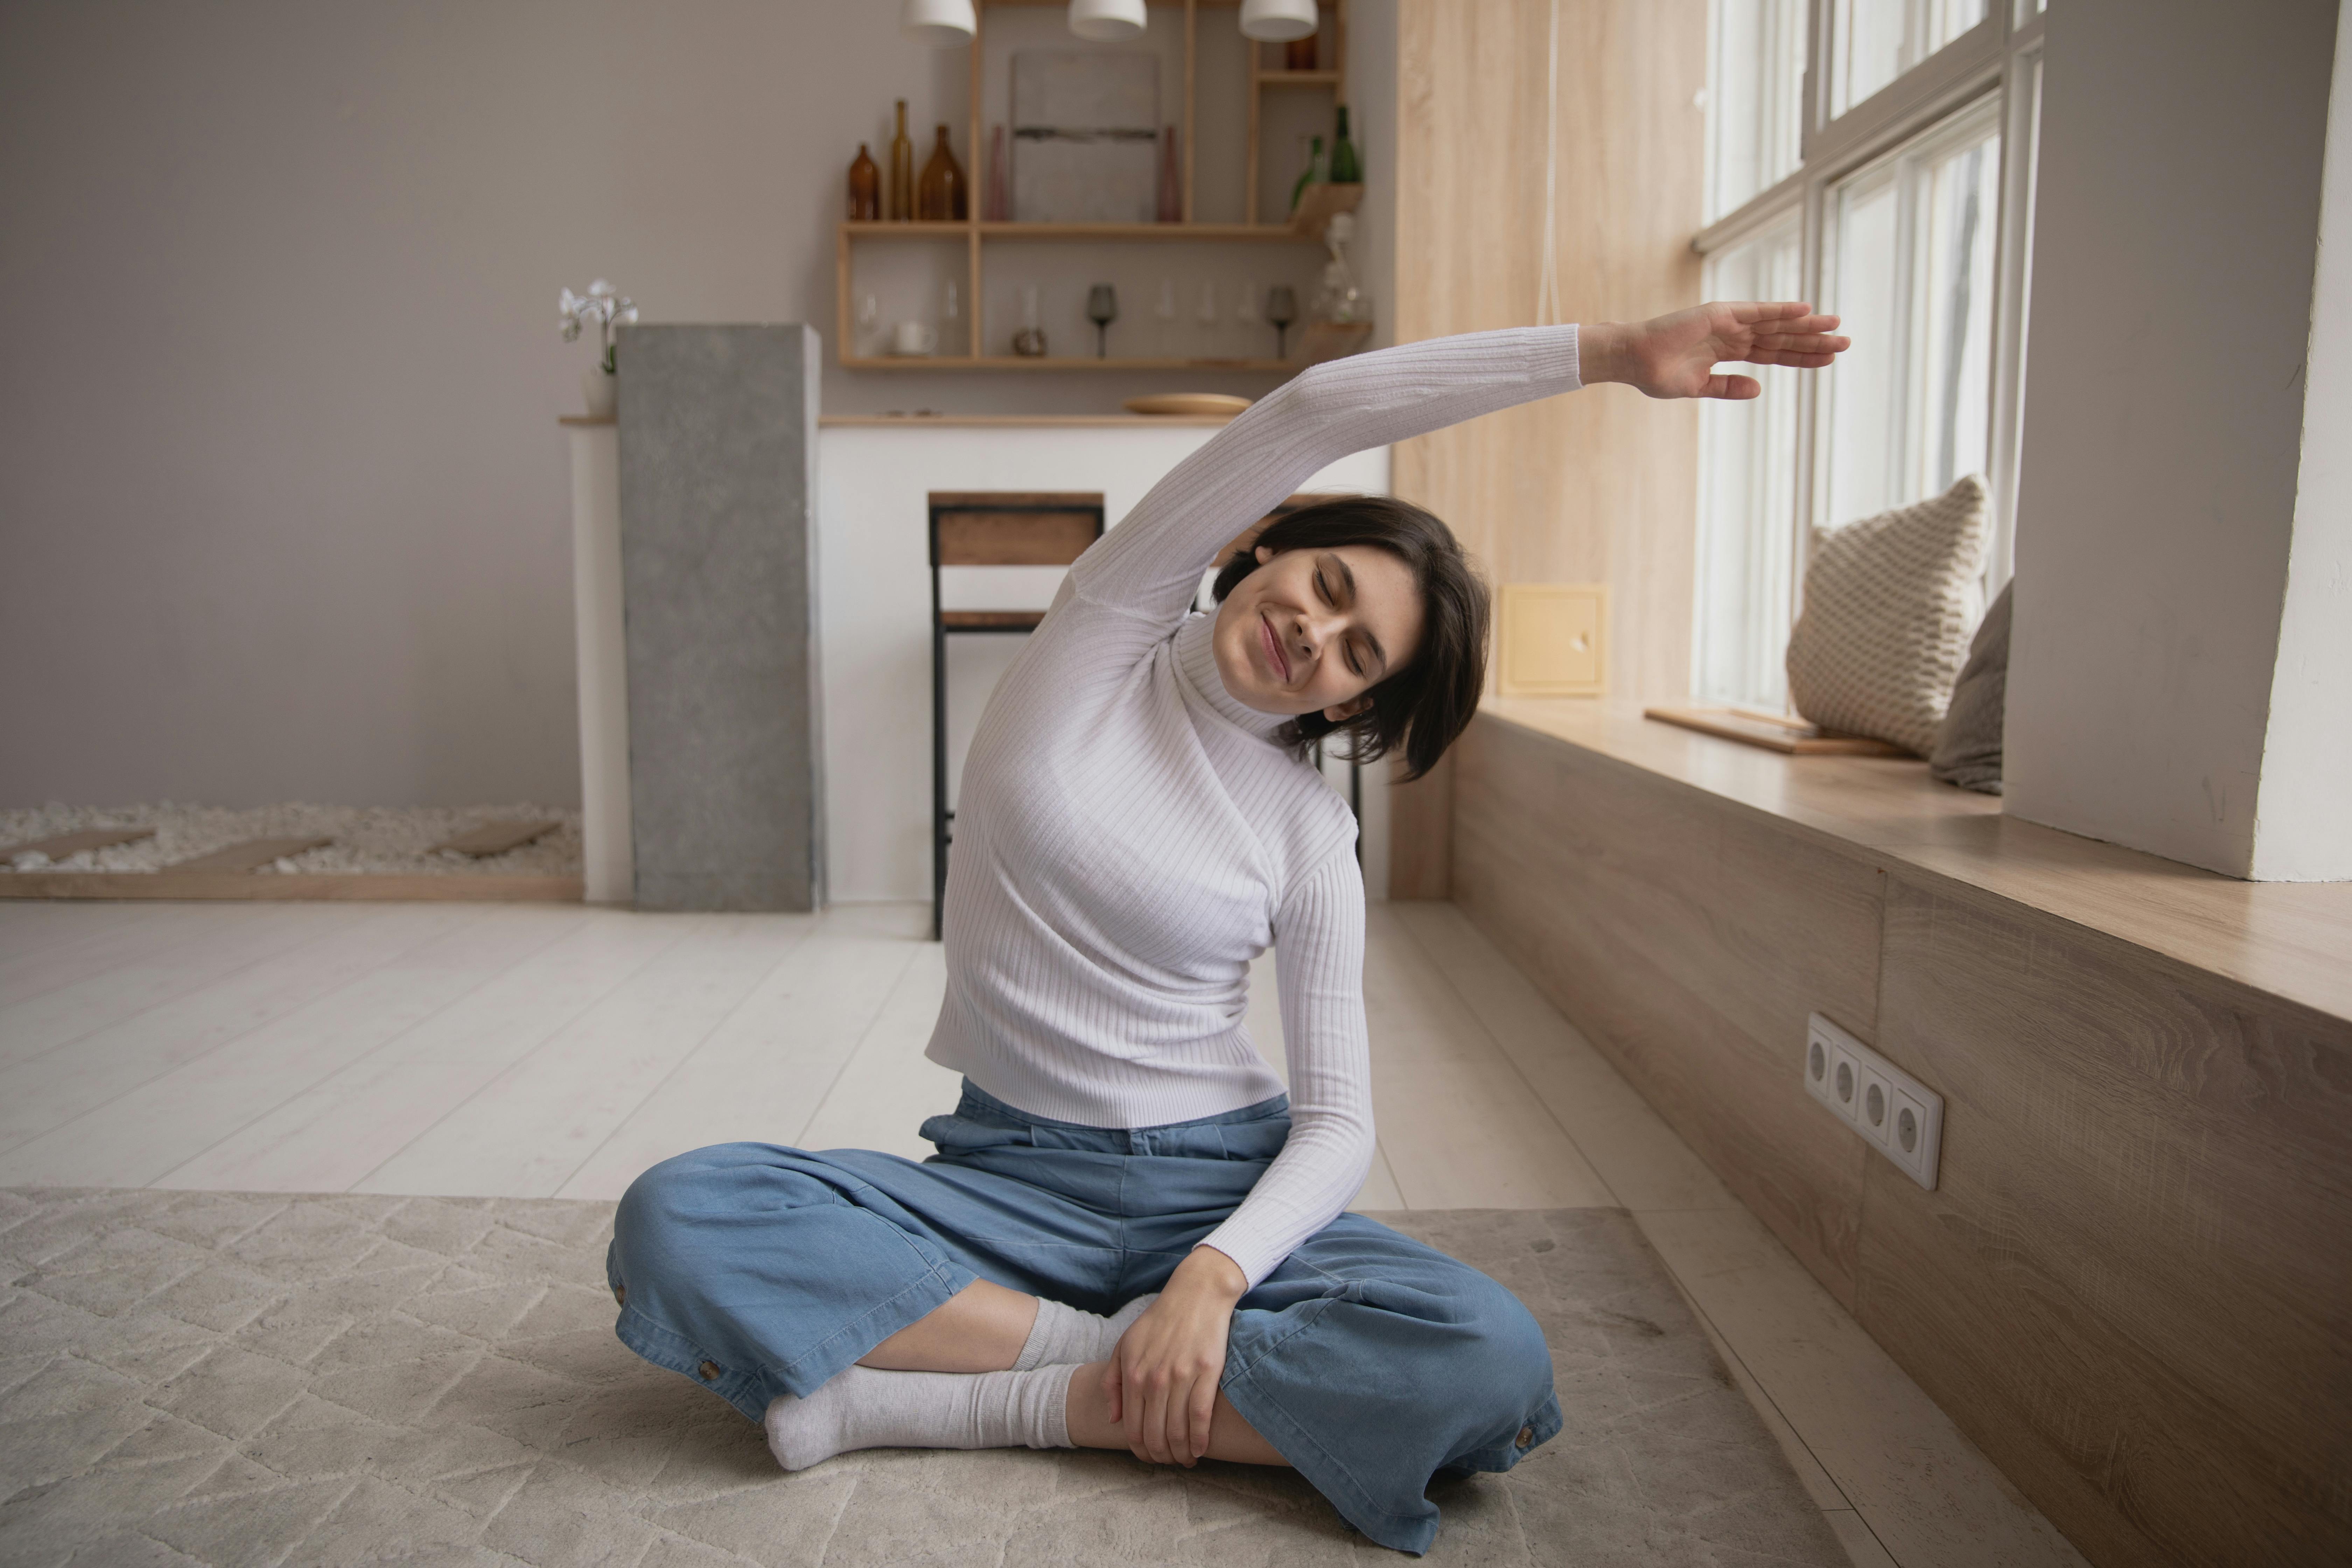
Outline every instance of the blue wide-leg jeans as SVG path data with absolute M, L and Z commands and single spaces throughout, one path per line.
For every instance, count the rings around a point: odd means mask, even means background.
M 967 1084 L 956 1112 L 927 1120 L 921 1132 L 940 1152 L 922 1163 L 867 1151 L 808 1152 L 748 1142 L 706 1148 L 659 1163 L 636 1180 L 620 1204 L 608 1263 L 622 1342 L 648 1361 L 701 1382 L 756 1422 L 778 1394 L 806 1394 L 979 1279 L 1102 1314 L 1163 1286 L 1177 1264 L 1239 1205 L 1282 1147 L 1291 1124 L 1284 1098 L 1200 1121 L 1111 1131 L 1054 1121 L 1013 1110 Z M 1480 1272 L 1362 1216 L 1348 1213 L 1309 1239 L 1237 1304 L 1220 1388 L 1243 1417 L 1365 1535 L 1393 1549 L 1424 1552 L 1434 1540 L 1439 1512 L 1423 1493 L 1438 1471 L 1504 1471 L 1560 1428 L 1549 1357 L 1538 1323 L 1508 1289 Z

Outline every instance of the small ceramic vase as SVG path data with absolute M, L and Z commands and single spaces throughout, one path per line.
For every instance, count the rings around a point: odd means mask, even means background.
M 598 419 L 611 419 L 615 416 L 617 403 L 617 378 L 615 374 L 606 372 L 599 363 L 583 371 L 581 383 L 589 417 Z

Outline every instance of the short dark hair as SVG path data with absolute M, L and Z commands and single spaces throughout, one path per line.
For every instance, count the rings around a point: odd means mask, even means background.
M 1406 501 L 1378 496 L 1348 496 L 1303 507 L 1277 517 L 1218 571 L 1212 593 L 1220 603 L 1260 565 L 1254 549 L 1262 546 L 1276 553 L 1354 545 L 1379 547 L 1402 560 L 1412 571 L 1422 595 L 1425 619 L 1417 652 L 1404 668 L 1368 689 L 1371 706 L 1353 718 L 1334 723 L 1318 710 L 1297 716 L 1278 734 L 1283 742 L 1301 749 L 1337 731 L 1349 734 L 1350 757 L 1365 763 L 1402 751 L 1409 781 L 1428 773 L 1473 718 L 1484 686 L 1490 617 L 1490 595 L 1450 530 L 1435 515 Z

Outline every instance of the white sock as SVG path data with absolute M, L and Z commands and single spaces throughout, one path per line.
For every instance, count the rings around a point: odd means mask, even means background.
M 1128 1328 L 1157 1300 L 1157 1292 L 1133 1300 L 1108 1319 L 1041 1297 L 1035 1320 L 1013 1370 L 1024 1372 L 1040 1366 L 1088 1364 L 1108 1359 Z
M 766 1408 L 764 1425 L 771 1451 L 784 1469 L 796 1472 L 845 1451 L 884 1447 L 967 1449 L 1025 1446 L 1036 1448 L 1069 1447 L 1066 1400 L 1075 1364 L 975 1374 L 882 1371 L 854 1364 L 805 1398 L 782 1394 Z

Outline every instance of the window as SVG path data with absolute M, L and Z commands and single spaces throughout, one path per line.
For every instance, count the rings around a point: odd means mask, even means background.
M 1984 20 L 1988 0 L 1835 0 L 1832 35 L 1831 114 L 1833 119 L 1884 89 L 1914 67 Z
M 1790 633 L 1800 550 L 1795 511 L 1798 371 L 1761 366 L 1762 396 L 1751 403 L 1703 402 L 1700 410 L 1702 455 L 1696 598 L 1695 689 L 1714 700 L 1778 710 L 1787 702 L 1781 655 Z M 1792 213 L 1763 233 L 1708 258 L 1705 292 L 1709 299 L 1763 300 L 1798 297 L 1801 290 L 1801 226 Z
M 1806 0 L 1714 0 L 1710 8 L 1706 216 L 1710 222 L 1735 209 L 1796 171 L 1800 164 Z
M 1708 298 L 1811 300 L 1843 316 L 1855 346 L 1820 376 L 1767 369 L 1762 398 L 1702 408 L 1693 657 L 1693 691 L 1703 700 L 1778 709 L 1786 703 L 1781 656 L 1801 597 L 1809 524 L 1839 525 L 1938 493 L 1967 473 L 1986 475 L 1995 510 L 1990 587 L 2007 580 L 2007 502 L 2013 494 L 2042 25 L 2031 0 L 1714 0 L 1711 14 L 1707 191 L 1716 217 L 1694 242 L 1706 258 Z M 1776 116 L 1787 101 L 1797 105 L 1794 127 Z
M 1831 190 L 1831 260 L 1821 292 L 1825 308 L 1843 315 L 1855 329 L 1855 342 L 1822 388 L 1826 462 L 1814 521 L 1838 524 L 1939 493 L 1966 473 L 1985 474 L 1989 457 L 1993 286 L 2000 183 L 2000 127 L 1996 105 L 1988 101 Z

